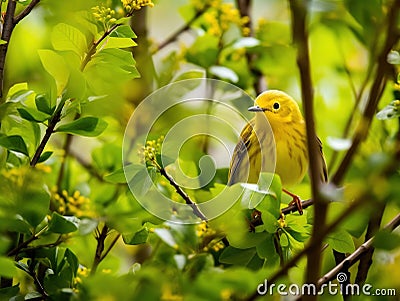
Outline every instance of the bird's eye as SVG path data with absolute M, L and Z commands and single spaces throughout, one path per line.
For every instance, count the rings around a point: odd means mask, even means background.
M 280 104 L 277 102 L 276 101 L 273 105 L 273 109 L 276 110 L 278 110 L 280 108 Z

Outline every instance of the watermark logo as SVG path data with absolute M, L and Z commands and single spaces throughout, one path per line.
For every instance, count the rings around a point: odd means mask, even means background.
M 370 284 L 364 284 L 362 285 L 346 283 L 348 277 L 347 273 L 339 272 L 336 277 L 337 283 L 331 282 L 325 283 L 318 287 L 316 284 L 304 284 L 300 285 L 296 284 L 281 284 L 269 283 L 265 278 L 264 282 L 259 284 L 257 288 L 257 293 L 260 295 L 278 295 L 285 296 L 292 295 L 290 296 L 309 295 L 321 295 L 328 294 L 333 296 L 336 295 L 343 295 L 358 296 L 362 295 L 369 296 L 396 296 L 396 289 L 392 288 L 375 288 Z
M 192 190 L 200 189 L 210 184 L 216 175 L 217 170 L 222 167 L 228 167 L 233 154 L 234 146 L 239 142 L 240 134 L 244 126 L 254 117 L 254 113 L 247 111 L 249 107 L 254 105 L 254 101 L 246 92 L 231 84 L 222 81 L 202 78 L 196 78 L 177 82 L 166 86 L 154 92 L 138 105 L 128 123 L 124 136 L 123 151 L 124 171 L 130 190 L 138 202 L 150 213 L 164 220 L 181 223 L 193 223 L 198 222 L 189 205 L 172 200 L 154 180 L 154 173 L 149 172 L 148 166 L 138 154 L 147 141 L 156 139 L 164 135 L 163 144 L 157 147 L 161 150 L 160 159 L 162 166 L 167 166 L 167 172 L 181 188 Z M 211 199 L 197 204 L 201 212 L 210 220 L 222 214 L 241 198 L 244 187 L 237 185 L 222 190 Z M 197 147 L 204 147 L 203 155 L 198 161 L 194 163 L 199 172 L 194 176 L 182 168 L 181 153 L 189 145 L 195 140 L 199 141 L 203 138 L 206 143 Z M 266 117 L 262 125 L 272 136 L 272 131 Z M 272 168 L 268 171 L 273 172 L 275 168 L 275 157 L 270 165 Z M 269 187 L 268 183 L 263 183 L 263 187 Z

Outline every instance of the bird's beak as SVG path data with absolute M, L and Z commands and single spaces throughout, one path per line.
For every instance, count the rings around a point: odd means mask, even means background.
M 261 112 L 265 111 L 265 110 L 257 105 L 255 106 L 250 107 L 249 106 L 248 111 L 255 112 Z

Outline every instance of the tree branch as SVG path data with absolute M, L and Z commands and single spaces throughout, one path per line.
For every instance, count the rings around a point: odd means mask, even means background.
M 4 81 L 5 71 L 4 66 L 5 68 L 5 63 L 8 46 L 13 30 L 15 25 L 13 20 L 16 8 L 16 1 L 9 0 L 7 6 L 4 18 L 3 29 L 1 39 L 7 43 L 0 45 L 0 99 L 4 98 L 3 97 Z
M 34 155 L 30 163 L 31 168 L 32 167 L 36 166 L 45 147 L 54 131 L 55 127 L 60 120 L 61 118 L 61 114 L 65 101 L 63 101 L 63 102 L 54 114 L 52 118 L 50 120 L 44 136 L 41 141 L 41 142 Z
M 298 208 L 296 204 L 294 204 L 282 209 L 281 212 L 286 215 L 287 214 L 293 213 L 298 211 L 299 208 Z M 314 204 L 314 201 L 311 199 L 309 199 L 301 202 L 302 208 L 305 209 L 308 207 L 309 207 Z
M 257 95 L 261 93 L 267 89 L 264 78 L 262 72 L 253 66 L 253 63 L 257 57 L 257 55 L 253 53 L 246 52 L 246 58 L 248 66 L 250 70 L 251 74 L 253 74 L 255 79 L 253 84 L 253 88 L 256 94 Z M 236 0 L 236 4 L 239 10 L 241 17 L 248 17 L 248 22 L 242 25 L 250 29 L 250 36 L 254 38 L 254 32 L 252 22 L 251 10 L 252 0 Z
M 321 254 L 322 242 L 324 235 L 325 226 L 327 210 L 327 202 L 321 198 L 319 193 L 321 181 L 320 176 L 323 168 L 321 160 L 314 159 L 321 156 L 316 137 L 314 118 L 313 97 L 313 87 L 311 73 L 308 41 L 307 20 L 307 6 L 310 1 L 305 1 L 289 0 L 292 18 L 292 33 L 294 42 L 297 46 L 297 63 L 299 67 L 303 106 L 304 110 L 307 136 L 307 144 L 309 163 L 312 196 L 314 201 L 314 224 L 310 243 L 314 246 L 307 255 L 307 264 L 306 283 L 316 283 L 320 275 L 321 263 Z M 317 296 L 306 296 L 307 300 L 316 300 Z
M 374 249 L 372 246 L 364 255 L 360 260 L 356 277 L 355 283 L 359 284 L 363 284 L 367 278 L 368 272 L 371 266 Z M 385 208 L 385 204 L 377 204 L 377 208 L 374 210 L 373 214 L 370 219 L 365 237 L 365 241 L 367 241 L 373 237 L 379 229 Z
M 348 268 L 355 264 L 355 263 L 373 247 L 374 237 L 371 237 L 370 239 L 357 248 L 355 252 L 354 252 L 338 265 L 331 270 L 318 280 L 318 289 L 323 284 L 328 282 L 334 279 L 337 275 L 344 267 Z M 392 231 L 400 225 L 400 214 L 397 214 L 384 228 L 385 230 Z
M 349 207 L 334 220 L 324 228 L 323 232 L 319 233 L 320 237 L 318 240 L 311 240 L 300 252 L 295 255 L 279 270 L 268 279 L 268 287 L 265 289 L 269 289 L 269 285 L 276 282 L 280 278 L 287 274 L 289 270 L 297 264 L 299 260 L 308 254 L 312 249 L 318 248 L 318 252 L 322 250 L 319 240 L 322 240 L 328 234 L 335 230 L 338 225 L 339 225 L 353 213 L 362 205 L 365 205 L 366 192 L 357 198 Z M 256 291 L 245 300 L 249 301 L 254 300 L 259 296 L 257 291 Z
M 386 83 L 386 72 L 389 66 L 387 62 L 387 56 L 389 52 L 393 47 L 399 38 L 397 23 L 397 19 L 400 8 L 400 0 L 395 0 L 390 8 L 388 8 L 388 15 L 387 19 L 388 21 L 386 37 L 383 47 L 378 57 L 377 68 L 376 74 L 369 94 L 366 106 L 361 119 L 353 136 L 353 141 L 351 146 L 346 153 L 334 175 L 331 181 L 336 185 L 340 183 L 344 177 L 360 144 L 367 137 L 368 131 L 370 126 L 385 85 Z
M 176 30 L 173 34 L 164 41 L 159 44 L 152 52 L 151 54 L 155 54 L 156 53 L 167 46 L 168 45 L 176 40 L 181 34 L 190 29 L 191 25 L 207 11 L 210 6 L 206 5 L 202 10 L 197 11 L 195 15 L 185 24 L 180 28 Z
M 191 200 L 189 196 L 174 180 L 165 170 L 165 169 L 161 167 L 157 167 L 162 176 L 164 176 L 175 189 L 178 194 L 185 200 L 186 204 L 190 206 L 192 209 L 194 214 L 202 220 L 207 222 L 208 218 L 204 215 L 198 207 L 196 203 Z
M 14 249 L 10 250 L 7 254 L 8 257 L 13 256 L 18 254 L 22 249 L 26 247 L 32 242 L 38 239 L 40 235 L 46 231 L 47 231 L 48 227 L 49 226 L 45 226 L 45 227 L 35 234 L 33 235 L 25 241 L 22 242 L 17 245 Z
M 13 31 L 18 22 L 19 22 L 30 13 L 35 6 L 41 1 L 39 0 L 32 0 L 30 4 L 26 6 L 24 10 L 21 13 L 14 17 L 15 14 L 17 1 L 13 0 L 9 0 L 7 4 L 7 8 L 5 13 L 2 33 L 0 38 L 7 43 L 0 45 L 0 103 L 2 103 L 3 94 L 4 86 L 5 66 L 6 56 L 10 39 Z
M 115 29 L 123 24 L 115 24 L 103 33 L 103 34 L 98 40 L 93 42 L 87 51 L 81 63 L 80 70 L 83 72 L 85 68 L 95 54 L 96 54 L 97 48 Z M 63 181 L 65 171 L 65 167 L 70 151 L 71 143 L 72 145 L 73 135 L 71 134 L 67 134 L 63 149 L 64 153 L 60 168 L 58 175 L 56 185 L 59 190 L 61 186 Z M 74 117 L 74 120 L 76 120 L 81 116 L 78 112 Z M 128 14 L 127 13 L 127 17 L 131 16 L 133 12 L 132 12 Z
M 100 259 L 100 262 L 108 255 L 111 250 L 115 245 L 119 238 L 120 238 L 121 234 L 117 234 L 115 238 L 112 241 L 106 250 L 102 255 Z
M 17 16 L 16 15 L 13 21 L 14 26 L 17 24 L 30 13 L 33 9 L 40 1 L 41 0 L 33 0 L 24 8 L 23 12 L 22 10 Z
M 104 250 L 105 244 L 105 239 L 107 238 L 108 234 L 108 229 L 107 225 L 104 225 L 100 233 L 97 228 L 97 233 L 96 237 L 97 243 L 94 260 L 92 266 L 90 273 L 92 276 L 96 273 L 98 266 L 104 258 L 105 257 L 101 258 Z

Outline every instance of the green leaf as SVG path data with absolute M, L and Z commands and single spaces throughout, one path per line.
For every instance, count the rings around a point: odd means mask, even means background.
M 4 177 L 1 178 L 0 193 L 0 210 L 6 209 L 6 211 L 10 218 L 13 217 L 14 221 L 11 221 L 12 231 L 18 231 L 25 232 L 28 222 L 30 229 L 34 228 L 42 222 L 49 210 L 50 194 L 44 182 L 45 178 L 43 172 L 37 169 L 27 167 L 16 169 L 15 170 L 19 177 L 8 178 Z
M 68 263 L 72 271 L 74 276 L 76 276 L 77 271 L 79 266 L 79 262 L 77 256 L 68 248 L 65 250 L 64 257 Z
M 51 117 L 49 114 L 41 112 L 35 109 L 25 107 L 27 108 L 17 108 L 17 110 L 22 118 L 32 122 L 43 122 Z
M 388 53 L 387 58 L 387 62 L 390 64 L 396 65 L 400 64 L 400 55 L 398 51 L 392 50 Z
M 130 184 L 130 188 L 135 191 L 135 195 L 142 196 L 143 196 L 148 193 L 149 189 L 152 187 L 155 180 L 157 176 L 157 173 L 154 167 L 148 167 L 150 168 L 143 169 L 136 173 L 136 174 L 131 180 L 129 183 Z
M 274 240 L 275 234 L 268 234 L 264 240 L 259 243 L 256 247 L 257 253 L 260 258 L 272 258 L 276 256 L 277 255 L 276 250 L 274 244 Z
M 238 75 L 231 69 L 223 66 L 212 66 L 209 68 L 209 72 L 214 75 L 222 79 L 228 80 L 234 83 L 237 83 L 239 79 Z
M 222 263 L 240 265 L 245 265 L 250 262 L 252 258 L 256 255 L 256 248 L 242 249 L 238 249 L 231 246 L 229 246 L 224 249 L 218 260 Z
M 147 227 L 143 227 L 140 230 L 132 234 L 124 234 L 123 237 L 124 242 L 129 245 L 136 245 L 146 243 L 149 233 Z
M 400 115 L 400 100 L 395 100 L 390 103 L 390 104 L 386 106 L 376 114 L 377 119 L 381 120 L 385 120 L 399 117 Z
M 6 136 L 0 137 L 0 146 L 2 146 L 10 150 L 21 153 L 27 156 L 29 156 L 28 150 L 26 145 L 22 137 L 17 135 L 13 135 L 11 136 Z
M 38 163 L 41 163 L 46 161 L 53 153 L 52 151 L 47 151 L 43 153 L 42 154 L 39 158 Z
M 196 40 L 188 50 L 186 54 L 186 59 L 190 62 L 195 64 L 201 66 L 206 69 L 216 64 L 218 59 L 218 52 L 219 52 L 218 48 L 219 38 L 212 36 L 208 35 L 204 35 L 197 38 Z
M 58 212 L 53 212 L 51 219 L 49 223 L 49 231 L 54 233 L 65 234 L 73 232 L 77 230 L 79 221 L 76 217 L 70 216 L 63 216 L 57 213 Z
M 177 82 L 183 80 L 198 78 L 205 78 L 205 72 L 201 70 L 199 70 L 193 69 L 195 70 L 190 70 L 177 74 L 177 76 L 172 79 L 172 82 Z M 193 88 L 194 89 L 196 86 L 193 87 Z M 198 82 L 197 85 L 199 85 Z
M 173 236 L 172 235 L 170 230 L 162 228 L 156 228 L 154 231 L 157 236 L 168 245 L 174 248 L 177 248 L 178 246 Z
M 277 220 L 277 217 L 268 211 L 271 208 L 267 208 L 267 209 L 263 206 L 259 206 L 258 205 L 257 210 L 261 211 L 261 216 L 265 230 L 270 233 L 275 233 L 279 227 L 279 224 Z M 267 200 L 273 202 L 276 200 L 275 199 L 271 197 Z
M 231 246 L 240 249 L 247 249 L 253 247 L 254 247 L 260 243 L 264 240 L 265 240 L 268 234 L 266 232 L 256 233 L 250 232 L 246 229 L 243 229 L 243 233 L 240 233 L 243 235 L 236 235 L 239 233 L 236 233 L 228 234 L 227 238 Z
M 82 218 L 79 223 L 79 234 L 83 236 L 92 233 L 96 228 L 98 224 L 98 221 L 93 219 L 86 218 Z
M 83 117 L 72 122 L 60 126 L 54 131 L 59 132 L 64 132 L 72 134 L 90 137 L 94 137 L 100 135 L 104 131 L 108 124 L 103 120 L 96 117 L 88 116 L 90 117 Z
M 126 183 L 127 181 L 125 177 L 124 169 L 122 168 L 119 169 L 111 173 L 104 176 L 104 180 L 111 183 Z
M 351 235 L 346 231 L 344 230 L 339 230 L 329 234 L 326 239 L 328 244 L 335 250 L 339 252 L 346 253 L 350 253 L 354 251 L 355 249 L 354 242 Z
M 0 275 L 6 277 L 6 278 L 10 278 L 15 277 L 17 273 L 17 269 L 15 265 L 14 266 L 14 261 L 6 257 L 0 257 Z
M 260 45 L 260 40 L 257 39 L 253 37 L 244 37 L 239 39 L 231 46 L 235 49 L 245 48 L 249 48 L 254 47 Z
M 10 300 L 21 301 L 24 299 L 19 299 L 15 298 L 19 293 L 20 290 L 19 285 L 20 284 L 16 284 L 16 285 L 9 287 L 0 288 L 0 300 Z
M 26 89 L 18 89 L 25 86 L 25 83 L 21 83 L 13 86 L 13 91 L 12 93 L 9 91 L 7 99 L 8 102 L 19 102 L 23 103 L 27 101 L 34 93 L 34 91 Z
M 130 164 L 111 173 L 103 177 L 105 178 L 103 179 L 111 183 L 127 183 L 127 178 L 129 182 L 143 167 L 138 165 Z
M 390 251 L 396 249 L 400 247 L 400 236 L 397 234 L 386 230 L 382 230 L 377 233 L 374 239 L 373 243 L 376 248 L 385 250 Z
M 0 45 L 7 44 L 8 42 L 4 40 L 0 39 Z
M 104 49 L 122 48 L 126 48 L 136 46 L 138 45 L 130 38 L 115 37 L 111 37 L 107 39 L 104 44 Z
M 268 173 L 262 172 L 257 183 L 261 191 L 262 190 L 267 190 L 273 193 L 271 195 L 275 196 L 279 201 L 281 200 L 282 188 L 281 180 L 280 179 L 279 175 L 271 173 Z
M 124 25 L 117 27 L 110 35 L 111 37 L 126 38 L 137 38 L 136 34 L 135 34 L 130 26 L 126 25 Z
M 327 143 L 333 150 L 338 151 L 343 151 L 349 149 L 352 143 L 352 141 L 351 139 L 341 138 L 336 137 L 328 136 L 326 140 L 327 140 Z
M 56 83 L 57 89 L 57 95 L 61 95 L 68 82 L 70 72 L 68 67 L 63 57 L 55 52 L 51 50 L 38 50 L 39 56 L 41 61 L 44 68 L 54 79 Z
M 99 95 L 110 94 L 110 91 L 114 91 L 120 84 L 128 80 L 139 77 L 140 75 L 135 66 L 136 63 L 130 51 L 127 51 L 116 48 L 111 49 L 104 49 L 95 54 L 84 70 L 84 75 L 90 89 L 91 89 L 91 93 Z
M 53 46 L 55 50 L 64 51 L 71 51 L 75 52 L 78 56 L 82 57 L 87 49 L 87 44 L 85 36 L 81 31 L 74 27 L 70 25 L 63 23 L 58 23 L 53 29 L 51 36 L 51 41 Z
M 41 112 L 51 115 L 53 114 L 55 108 L 52 108 L 50 102 L 46 96 L 42 94 L 38 94 L 37 96 L 36 94 L 35 100 L 36 108 Z

